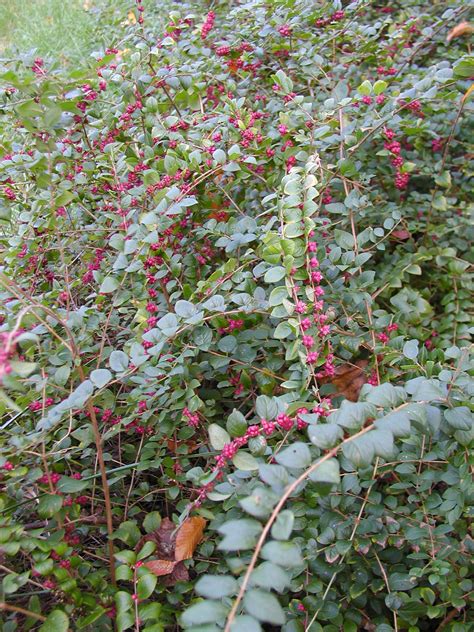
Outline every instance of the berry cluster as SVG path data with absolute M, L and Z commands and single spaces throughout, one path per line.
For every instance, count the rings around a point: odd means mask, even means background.
M 212 29 L 214 25 L 215 18 L 215 14 L 213 11 L 209 11 L 206 17 L 206 19 L 202 27 L 201 31 L 201 35 L 202 39 L 206 39 L 206 38 Z
M 387 139 L 384 143 L 384 148 L 392 154 L 391 164 L 396 170 L 394 182 L 395 182 L 395 187 L 400 190 L 405 190 L 408 186 L 410 178 L 410 174 L 407 172 L 402 172 L 400 168 L 404 165 L 404 160 L 401 155 L 401 143 L 395 140 L 395 132 L 391 129 L 385 127 L 383 131 L 386 139 Z

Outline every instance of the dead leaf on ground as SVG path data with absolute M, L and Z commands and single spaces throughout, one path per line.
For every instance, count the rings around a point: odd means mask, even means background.
M 184 521 L 177 534 L 176 539 L 175 560 L 180 561 L 190 559 L 202 538 L 204 529 L 206 525 L 206 521 L 203 517 L 195 516 Z
M 454 27 L 450 30 L 447 36 L 447 41 L 449 42 L 454 39 L 461 36 L 470 34 L 474 32 L 474 26 L 467 21 L 463 21 Z
M 148 568 L 151 572 L 157 576 L 161 576 L 168 575 L 172 573 L 176 565 L 176 561 L 165 560 L 157 559 L 159 560 L 154 560 L 144 563 L 144 566 Z
M 178 440 L 173 438 L 167 440 L 167 446 L 170 451 L 177 454 L 178 448 L 182 445 L 186 445 L 188 449 L 188 453 L 191 453 L 198 449 L 198 446 L 197 442 L 191 440 L 183 441 Z
M 163 581 L 164 585 L 172 585 L 181 580 L 187 580 L 189 577 L 187 569 L 182 561 L 192 558 L 194 552 L 202 537 L 207 522 L 203 517 L 195 516 L 185 520 L 177 531 L 175 524 L 167 518 L 163 519 L 158 529 L 140 539 L 136 547 L 138 551 L 146 541 L 156 542 L 155 554 L 158 558 L 144 563 L 155 575 L 164 577 Z
M 361 388 L 367 382 L 365 370 L 368 364 L 368 360 L 358 360 L 353 364 L 346 363 L 335 368 L 335 375 L 318 379 L 321 384 L 332 384 L 338 391 L 332 396 L 344 396 L 347 400 L 357 402 Z

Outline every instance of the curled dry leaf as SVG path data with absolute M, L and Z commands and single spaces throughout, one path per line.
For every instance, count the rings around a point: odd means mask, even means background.
M 176 532 L 176 525 L 167 518 L 163 519 L 159 528 L 141 539 L 137 546 L 138 550 L 147 540 L 157 543 L 156 553 L 159 559 L 151 560 L 144 564 L 149 570 L 157 576 L 162 577 L 165 585 L 172 585 L 181 580 L 186 581 L 189 577 L 188 572 L 182 560 L 191 559 L 194 552 L 202 537 L 206 522 L 204 518 L 197 516 L 186 519 Z
M 198 515 L 185 520 L 177 533 L 176 540 L 175 557 L 176 561 L 180 561 L 190 559 L 202 538 L 204 529 L 206 525 L 206 520 Z
M 449 42 L 454 39 L 461 36 L 466 35 L 472 34 L 474 31 L 474 27 L 470 22 L 464 21 L 454 27 L 450 30 L 447 36 L 447 41 Z

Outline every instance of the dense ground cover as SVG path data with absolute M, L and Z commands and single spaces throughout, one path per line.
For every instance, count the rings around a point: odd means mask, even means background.
M 174 4 L 169 12 L 138 0 L 132 10 L 103 5 L 108 22 L 96 30 L 108 43 L 91 58 L 78 61 L 9 52 L 2 63 L 0 101 L 0 411 L 0 513 L 1 616 L 4 630 L 81 630 L 310 631 L 470 630 L 472 623 L 472 370 L 469 309 L 472 273 L 470 198 L 473 62 L 467 10 L 457 3 L 312 3 L 295 0 Z

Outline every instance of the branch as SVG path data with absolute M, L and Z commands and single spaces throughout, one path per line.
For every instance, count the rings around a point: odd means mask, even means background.
M 3 610 L 21 614 L 27 617 L 33 618 L 40 621 L 46 621 L 46 617 L 42 615 L 18 606 L 14 606 L 0 601 L 0 610 Z

